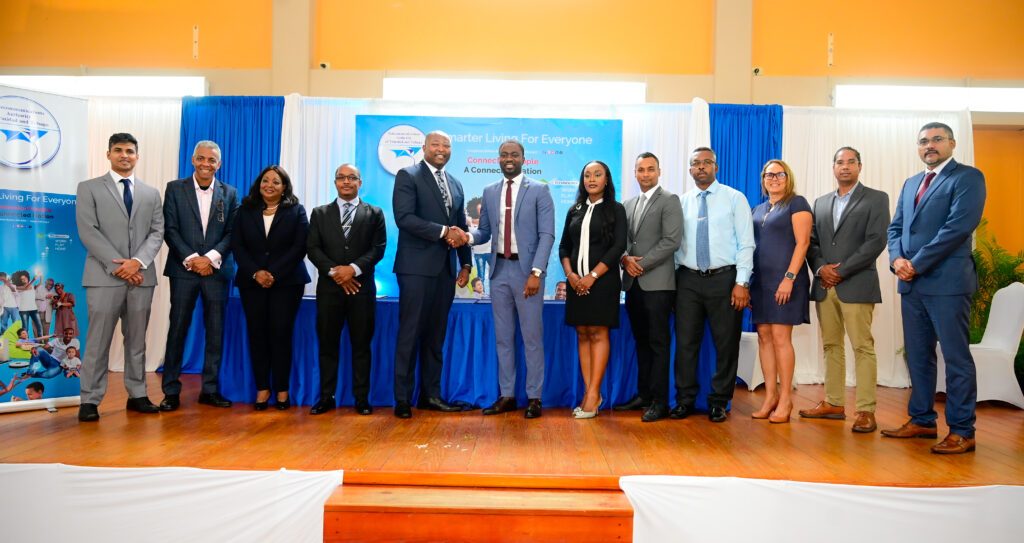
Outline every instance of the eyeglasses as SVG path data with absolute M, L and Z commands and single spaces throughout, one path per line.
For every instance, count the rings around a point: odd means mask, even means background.
M 715 161 L 711 159 L 706 159 L 702 160 L 694 160 L 690 162 L 690 167 L 698 167 L 702 165 L 709 167 L 715 164 Z
M 762 175 L 765 180 L 786 180 L 788 177 L 787 173 L 783 171 L 784 172 L 767 172 Z
M 943 136 L 935 136 L 931 138 L 922 138 L 916 142 L 919 147 L 925 147 L 930 142 L 936 145 L 940 144 L 945 141 L 952 138 L 950 138 Z
M 340 175 L 335 177 L 336 181 L 345 180 L 352 182 L 359 181 L 360 177 L 356 175 Z

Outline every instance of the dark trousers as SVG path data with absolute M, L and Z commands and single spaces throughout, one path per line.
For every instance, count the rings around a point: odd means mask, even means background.
M 693 406 L 699 389 L 697 371 L 701 343 L 704 335 L 705 322 L 709 323 L 713 341 L 717 352 L 716 367 L 708 400 L 709 407 L 716 406 L 724 407 L 732 398 L 735 386 L 743 312 L 735 310 L 731 305 L 731 292 L 735 285 L 736 274 L 735 270 L 704 276 L 681 266 L 676 271 L 677 294 L 676 299 L 676 354 L 675 358 L 676 398 L 678 404 Z
M 268 289 L 259 287 L 239 289 L 242 304 L 246 319 L 250 356 L 257 390 L 270 390 L 273 382 L 273 389 L 279 392 L 289 390 L 292 361 L 292 349 L 295 320 L 304 289 L 304 285 L 275 285 Z
M 636 344 L 638 361 L 637 394 L 645 400 L 656 400 L 667 404 L 671 345 L 671 330 L 669 320 L 676 298 L 675 291 L 644 291 L 636 279 L 626 293 L 625 304 Z
M 422 276 L 407 274 L 396 274 L 400 290 L 399 307 L 399 328 L 395 354 L 395 400 L 411 403 L 414 384 L 417 356 L 420 362 L 420 397 L 441 397 L 442 350 L 447 329 L 449 311 L 452 304 L 455 290 L 455 280 L 445 267 L 437 276 Z
M 317 293 L 317 330 L 319 341 L 319 363 L 321 399 L 337 395 L 340 342 L 342 331 L 347 322 L 352 350 L 352 392 L 356 401 L 367 401 L 369 393 L 371 362 L 371 342 L 374 334 L 375 320 L 375 297 L 372 291 L 353 295 L 346 295 L 338 288 L 338 292 Z M 331 280 L 325 277 L 321 280 Z
M 164 359 L 162 386 L 164 394 L 179 395 L 181 390 L 180 375 L 183 363 L 184 344 L 190 327 L 197 298 L 202 296 L 205 328 L 205 348 L 202 375 L 202 393 L 218 393 L 218 377 L 222 354 L 223 322 L 226 305 L 228 286 L 227 282 L 213 276 L 203 277 L 197 275 L 193 277 L 171 277 L 170 282 L 170 300 L 169 327 Z

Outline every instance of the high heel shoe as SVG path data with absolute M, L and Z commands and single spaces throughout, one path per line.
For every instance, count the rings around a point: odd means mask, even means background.
M 789 422 L 792 409 L 792 404 L 785 412 L 784 416 L 778 415 L 780 409 L 777 407 L 768 418 L 769 422 L 773 424 L 783 424 Z
M 257 391 L 257 400 L 254 402 L 253 407 L 255 411 L 264 411 L 268 409 L 270 396 L 270 391 L 266 391 L 267 397 L 265 400 L 261 401 L 258 400 L 260 393 L 265 391 Z
M 589 412 L 585 411 L 581 409 L 573 414 L 575 419 L 586 419 L 595 418 L 598 414 L 597 410 Z
M 283 411 L 289 409 L 291 406 L 290 397 L 283 400 L 278 399 L 275 406 L 277 410 Z
M 760 420 L 769 419 L 779 404 L 777 399 L 775 402 L 766 409 L 756 411 L 751 414 L 751 418 Z

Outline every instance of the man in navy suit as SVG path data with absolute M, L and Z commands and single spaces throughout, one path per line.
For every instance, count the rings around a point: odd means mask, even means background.
M 214 141 L 200 141 L 194 148 L 192 163 L 195 169 L 193 176 L 169 182 L 166 187 L 163 208 L 165 220 L 165 239 L 169 250 L 163 274 L 171 279 L 169 328 L 164 360 L 162 386 L 165 396 L 159 407 L 164 411 L 175 411 L 180 405 L 180 377 L 185 340 L 190 326 L 197 297 L 202 296 L 206 338 L 201 390 L 198 403 L 219 407 L 231 407 L 231 402 L 219 394 L 218 375 L 222 352 L 223 321 L 230 281 L 234 274 L 234 263 L 230 257 L 231 237 L 238 201 L 236 189 L 217 180 L 214 176 L 221 165 L 221 150 Z
M 882 431 L 883 436 L 897 438 L 937 438 L 934 398 L 936 389 L 936 343 L 939 339 L 946 365 L 947 395 L 945 412 L 950 433 L 930 450 L 937 454 L 967 453 L 975 449 L 975 430 L 976 378 L 974 361 L 970 352 L 968 324 L 972 295 L 977 288 L 977 276 L 972 256 L 972 234 L 980 222 L 986 197 L 984 176 L 978 169 L 958 163 L 951 157 L 956 144 L 951 128 L 943 123 L 928 123 L 918 133 L 918 152 L 927 169 L 906 180 L 888 231 L 888 246 L 891 269 L 899 278 L 905 347 L 912 386 L 908 409 L 910 420 L 901 427 Z
M 490 245 L 493 265 L 490 270 L 491 297 L 499 365 L 499 398 L 482 412 L 486 416 L 515 410 L 517 406 L 515 395 L 516 372 L 515 333 L 517 314 L 525 349 L 527 406 L 525 418 L 538 418 L 543 413 L 541 400 L 544 375 L 544 356 L 542 324 L 544 277 L 554 240 L 554 203 L 547 186 L 524 176 L 522 170 L 525 158 L 525 149 L 518 141 L 508 140 L 499 147 L 499 162 L 504 178 L 484 188 L 478 231 L 467 235 L 467 242 L 474 245 L 494 240 Z
M 411 418 L 411 405 L 417 356 L 421 362 L 419 408 L 448 412 L 461 410 L 444 401 L 441 396 L 442 349 L 446 332 L 448 315 L 454 296 L 455 286 L 463 287 L 468 283 L 469 271 L 472 267 L 470 249 L 465 245 L 466 217 L 464 210 L 464 193 L 460 182 L 444 168 L 451 156 L 451 138 L 443 132 L 435 131 L 426 135 L 423 150 L 424 160 L 415 165 L 400 170 L 395 178 L 393 193 L 393 212 L 399 231 L 398 245 L 393 269 L 399 285 L 399 329 L 395 353 L 395 415 L 400 418 Z

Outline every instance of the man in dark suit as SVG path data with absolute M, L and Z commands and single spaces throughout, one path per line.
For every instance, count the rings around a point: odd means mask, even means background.
M 81 402 L 78 418 L 82 423 L 99 420 L 98 406 L 106 392 L 110 344 L 116 324 L 120 320 L 124 337 L 124 382 L 129 396 L 126 409 L 143 413 L 159 413 L 158 407 L 148 399 L 145 377 L 146 336 L 154 287 L 157 283 L 156 271 L 152 265 L 162 245 L 164 224 L 159 192 L 141 182 L 133 173 L 138 160 L 138 142 L 131 134 L 117 133 L 109 138 L 107 156 L 112 169 L 105 175 L 79 183 L 76 198 L 76 221 L 79 236 L 87 251 L 82 280 L 86 293 L 89 322 L 81 372 Z
M 371 341 L 374 336 L 376 291 L 374 277 L 375 265 L 382 259 L 386 245 L 386 227 L 383 210 L 359 199 L 360 173 L 354 165 L 344 164 L 336 169 L 335 181 L 338 197 L 334 202 L 315 208 L 312 213 L 307 241 L 307 256 L 321 274 L 317 286 L 317 329 L 319 341 L 320 398 L 309 413 L 316 415 L 335 409 L 339 359 L 339 343 L 342 330 L 347 321 L 352 349 L 352 392 L 355 398 L 355 410 L 362 415 L 372 414 L 369 398 L 371 359 Z
M 834 154 L 833 171 L 837 184 L 837 191 L 820 196 L 814 203 L 814 220 L 807 260 L 814 273 L 810 297 L 815 301 L 822 337 L 826 368 L 825 381 L 826 397 L 813 408 L 799 411 L 800 417 L 845 420 L 845 385 L 846 377 L 844 328 L 851 341 L 855 353 L 856 375 L 856 417 L 851 431 L 862 433 L 874 432 L 877 426 L 874 416 L 877 362 L 871 328 L 875 304 L 882 302 L 878 276 L 875 261 L 886 247 L 886 230 L 890 219 L 888 194 L 859 183 L 859 175 L 862 167 L 860 153 L 851 147 L 842 147 Z
M 201 391 L 197 402 L 217 407 L 229 407 L 233 404 L 218 392 L 218 376 L 222 353 L 223 321 L 230 282 L 234 274 L 234 264 L 230 256 L 231 238 L 238 202 L 236 189 L 217 180 L 214 176 L 221 165 L 221 150 L 214 141 L 203 140 L 195 146 L 191 162 L 195 168 L 193 176 L 169 182 L 166 187 L 163 208 L 165 220 L 165 239 L 169 250 L 163 274 L 170 278 L 170 302 L 169 327 L 164 360 L 162 386 L 165 396 L 159 407 L 163 412 L 179 409 L 184 346 L 198 296 L 202 296 L 205 331 L 205 348 Z
M 631 400 L 613 409 L 620 411 L 642 409 L 641 421 L 652 422 L 668 417 L 668 387 L 671 347 L 670 317 L 675 301 L 675 278 L 674 253 L 679 247 L 682 239 L 682 210 L 678 196 L 660 187 L 659 182 L 661 172 L 658 158 L 653 153 L 646 152 L 637 156 L 634 173 L 642 193 L 626 201 L 624 205 L 628 219 L 627 250 L 620 262 L 623 269 L 623 289 L 626 293 L 626 308 L 636 342 L 638 364 L 637 392 Z
M 919 155 L 927 169 L 907 179 L 901 191 L 892 222 L 888 230 L 888 246 L 891 269 L 899 279 L 905 348 L 913 388 L 908 406 L 909 421 L 900 428 L 882 431 L 883 436 L 897 438 L 937 438 L 934 398 L 936 387 L 936 343 L 939 339 L 946 365 L 946 391 L 945 414 L 950 433 L 930 450 L 937 454 L 958 454 L 975 450 L 975 409 L 977 390 L 975 367 L 969 347 L 969 318 L 972 296 L 977 287 L 977 276 L 972 255 L 972 234 L 980 222 L 986 198 L 985 178 L 978 169 L 958 163 L 951 157 L 956 144 L 951 128 L 941 123 L 928 123 L 919 131 L 917 144 Z
M 443 132 L 435 131 L 427 134 L 423 148 L 424 161 L 399 171 L 394 181 L 393 198 L 393 211 L 399 231 L 399 238 L 393 271 L 397 276 L 400 291 L 399 312 L 399 329 L 395 354 L 395 415 L 400 418 L 411 418 L 411 405 L 417 356 L 421 363 L 419 408 L 448 412 L 461 410 L 441 399 L 442 352 L 447 326 L 447 320 L 457 283 L 460 288 L 466 286 L 472 265 L 470 248 L 465 245 L 466 218 L 464 210 L 464 193 L 460 182 L 444 168 L 451 156 L 451 138 Z

